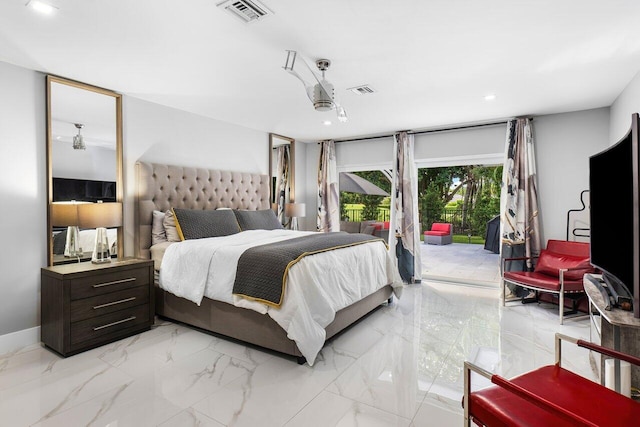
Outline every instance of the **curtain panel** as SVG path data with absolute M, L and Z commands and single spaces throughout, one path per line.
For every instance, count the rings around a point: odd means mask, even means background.
M 501 255 L 502 259 L 514 257 L 535 257 L 539 255 L 541 247 L 541 231 L 539 223 L 539 212 L 533 131 L 530 119 L 524 118 L 510 120 L 507 125 L 507 135 L 505 149 L 505 159 L 503 171 L 501 198 L 501 235 L 502 246 Z M 529 269 L 533 267 L 531 260 L 516 262 L 509 262 L 504 267 L 506 271 Z M 511 289 L 518 296 L 522 296 L 523 289 Z
M 390 236 L 390 246 L 395 252 L 397 259 L 399 272 L 403 280 L 408 283 L 417 283 L 421 281 L 422 264 L 421 259 L 420 235 L 421 227 L 418 214 L 417 168 L 414 159 L 414 137 L 406 132 L 400 132 L 394 136 L 394 165 L 392 189 L 392 202 L 391 223 L 395 238 Z
M 277 196 L 275 202 L 277 205 L 276 215 L 281 224 L 284 226 L 288 223 L 285 217 L 285 204 L 289 199 L 290 183 L 290 171 L 289 167 L 290 163 L 290 147 L 287 145 L 281 145 L 276 148 L 276 180 L 276 194 Z
M 336 154 L 334 141 L 330 140 L 321 142 L 321 149 L 318 170 L 318 202 L 317 225 L 317 230 L 323 232 L 332 232 L 340 230 L 340 211 L 339 198 L 338 175 L 336 165 Z

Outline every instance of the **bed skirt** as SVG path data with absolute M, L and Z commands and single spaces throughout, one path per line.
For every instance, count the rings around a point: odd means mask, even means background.
M 162 317 L 184 323 L 218 334 L 289 355 L 294 356 L 301 362 L 302 355 L 298 349 L 295 342 L 288 338 L 285 331 L 270 317 L 248 309 L 238 307 L 222 302 L 204 298 L 199 306 L 188 300 L 176 296 L 156 286 L 155 292 L 156 298 L 156 314 Z M 334 321 L 325 328 L 327 340 L 352 324 L 391 298 L 392 294 L 392 288 L 389 284 L 374 293 L 351 305 L 337 312 Z

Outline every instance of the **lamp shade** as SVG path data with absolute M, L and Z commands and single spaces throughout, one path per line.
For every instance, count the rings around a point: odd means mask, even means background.
M 292 218 L 304 217 L 306 214 L 306 205 L 303 203 L 285 203 L 285 216 Z
M 52 226 L 60 227 L 73 226 L 79 226 L 78 206 L 88 204 L 88 202 L 65 201 L 67 202 L 54 202 L 50 204 L 51 212 L 51 220 Z
M 120 227 L 122 224 L 122 203 L 116 202 L 111 202 L 109 203 L 91 203 L 78 205 L 78 225 L 82 228 L 94 228 L 103 227 L 107 228 L 112 227 Z

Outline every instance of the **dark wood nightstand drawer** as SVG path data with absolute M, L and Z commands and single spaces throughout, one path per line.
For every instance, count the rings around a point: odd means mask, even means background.
M 70 321 L 75 322 L 94 317 L 125 309 L 142 304 L 146 304 L 149 300 L 149 286 L 142 285 L 132 288 L 100 295 L 90 298 L 72 301 L 70 305 Z
M 148 330 L 154 322 L 155 306 L 153 280 L 153 261 L 131 258 L 125 258 L 102 264 L 86 262 L 45 267 L 41 269 L 41 340 L 48 347 L 66 357 L 93 348 Z
M 98 295 L 149 284 L 149 274 L 147 268 L 122 269 L 116 268 L 114 269 L 106 269 L 98 274 L 94 274 L 88 277 L 79 278 L 75 278 L 70 281 L 70 294 L 71 300 L 74 300 L 91 297 Z
M 118 331 L 148 324 L 149 318 L 149 305 L 146 304 L 133 307 L 71 324 L 70 335 L 70 343 L 72 347 L 86 342 L 90 342 L 102 336 L 116 333 Z

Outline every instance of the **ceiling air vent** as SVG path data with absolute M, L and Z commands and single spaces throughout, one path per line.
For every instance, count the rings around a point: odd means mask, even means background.
M 274 13 L 267 8 L 267 7 L 255 0 L 226 0 L 217 4 L 218 7 L 224 7 L 224 9 L 238 18 L 240 18 L 243 22 L 248 23 L 260 20 Z
M 363 85 L 354 87 L 346 89 L 356 94 L 361 95 L 370 94 L 376 92 L 371 86 L 367 85 Z

